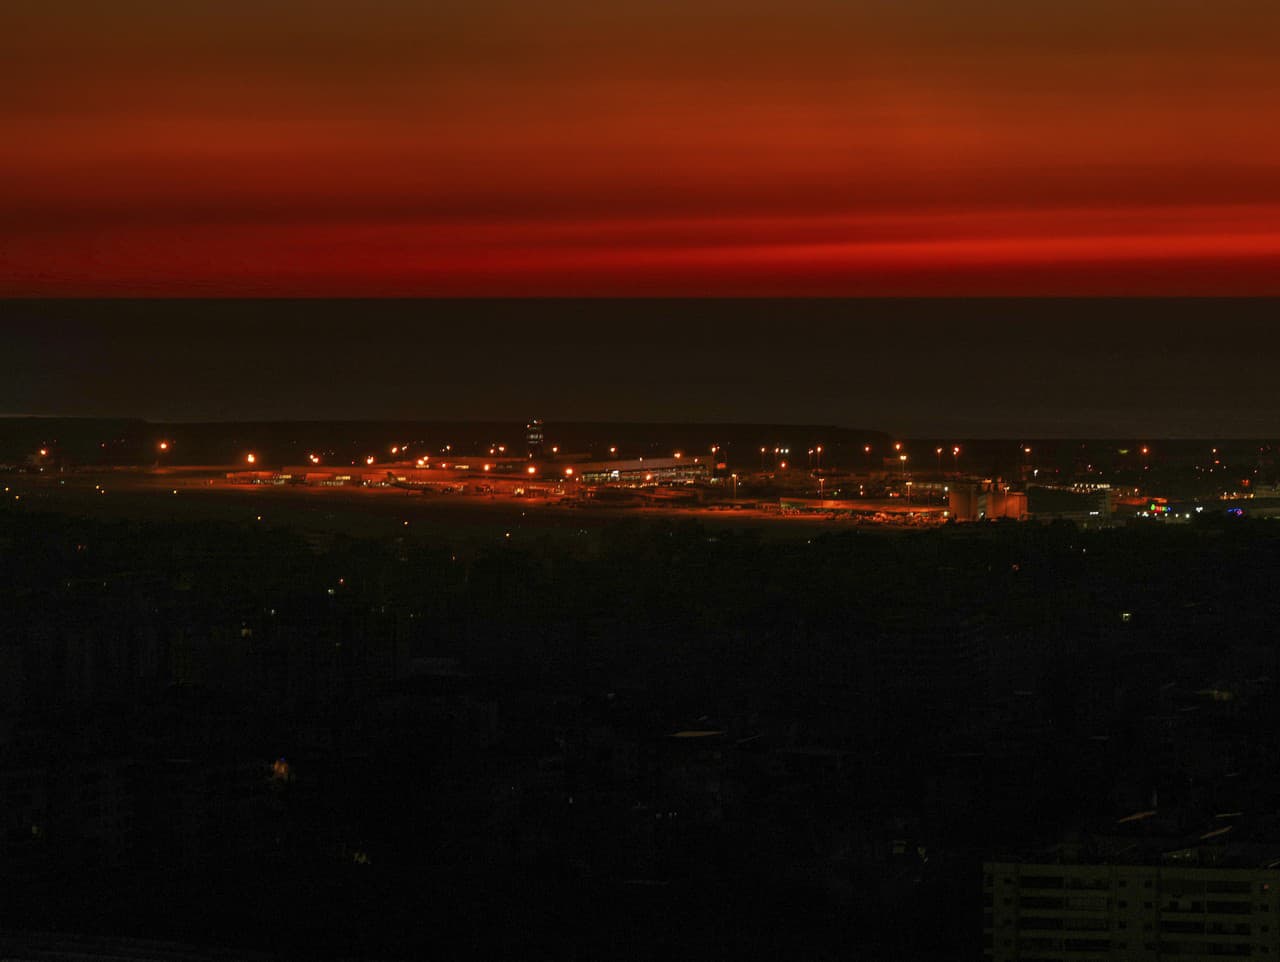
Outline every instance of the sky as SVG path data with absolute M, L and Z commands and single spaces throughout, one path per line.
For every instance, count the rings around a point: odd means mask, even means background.
M 415 297 L 1280 295 L 1280 5 L 1273 0 L 559 0 L 254 0 L 4 0 L 0 15 L 0 297 L 302 296 Z
M 534 415 L 556 422 L 613 421 L 837 425 L 914 437 L 1280 438 L 1280 402 L 1274 389 L 1280 349 L 1277 300 L 851 299 L 287 300 L 40 300 L 0 304 L 0 316 L 8 325 L 0 358 L 0 413 L 190 421 L 299 420 L 487 420 L 521 424 Z

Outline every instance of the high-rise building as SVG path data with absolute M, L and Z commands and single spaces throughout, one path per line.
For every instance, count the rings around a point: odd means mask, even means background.
M 1144 960 L 1229 957 L 1274 958 L 1280 956 L 1280 870 L 1275 867 L 1280 849 L 1225 846 L 1169 852 L 1147 861 L 1132 850 L 1113 859 L 1066 863 L 990 862 L 984 864 L 984 958 L 993 962 L 1020 960 Z

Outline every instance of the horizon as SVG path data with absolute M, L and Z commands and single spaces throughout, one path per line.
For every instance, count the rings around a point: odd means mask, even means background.
M 1275 298 L 1047 299 L 556 299 L 102 299 L 4 301 L 11 376 L 0 390 L 0 408 L 62 416 L 114 416 L 178 422 L 308 420 L 526 420 L 659 423 L 854 424 L 905 436 L 1010 437 L 1272 437 L 1280 420 L 1280 404 L 1269 390 L 1280 347 Z

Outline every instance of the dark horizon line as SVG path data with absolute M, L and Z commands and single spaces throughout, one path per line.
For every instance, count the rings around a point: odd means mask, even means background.
M 760 302 L 877 302 L 890 303 L 913 302 L 997 302 L 1020 301 L 1043 302 L 1149 302 L 1178 301 L 1199 303 L 1280 301 L 1280 294 L 1181 295 L 1177 294 L 1088 295 L 1072 294 L 992 294 L 970 295 L 930 294 L 895 295 L 746 295 L 690 294 L 674 296 L 638 294 L 616 295 L 545 295 L 421 296 L 391 295 L 196 294 L 176 296 L 68 294 L 55 296 L 0 296 L 0 304 L 43 304 L 69 302 L 157 302 L 318 302 L 341 303 L 374 302 L 502 303 L 507 302 Z
M 156 419 L 133 415 L 69 416 L 53 414 L 0 414 L 0 423 L 24 421 L 57 421 L 87 423 L 104 422 L 131 422 L 154 426 L 212 427 L 241 426 L 364 425 L 398 424 L 405 425 L 485 425 L 506 424 L 519 425 L 528 421 L 518 418 L 434 419 L 389 417 L 381 418 L 339 418 L 307 419 L 295 418 L 211 420 Z M 897 436 L 904 440 L 937 440 L 946 438 L 961 441 L 990 442 L 1018 440 L 1026 442 L 1110 441 L 1177 442 L 1182 443 L 1202 441 L 1235 442 L 1274 440 L 1280 435 L 1210 435 L 1111 434 L 1014 434 L 1000 435 L 948 433 L 944 434 L 903 433 Z M 881 428 L 858 427 L 827 423 L 800 421 L 779 421 L 775 422 L 695 420 L 685 421 L 651 421 L 624 419 L 603 420 L 554 419 L 549 424 L 582 428 L 621 425 L 660 428 L 742 428 L 785 429 L 814 428 L 853 433 L 861 431 L 888 436 L 894 433 Z

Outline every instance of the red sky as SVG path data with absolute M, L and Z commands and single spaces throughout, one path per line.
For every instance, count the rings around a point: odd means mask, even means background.
M 258 0 L 254 4 L 206 0 L 7 0 L 0 8 L 0 295 L 513 295 L 1280 294 L 1280 5 L 1271 0 L 1074 0 L 1070 3 L 999 0 L 593 0 Z

